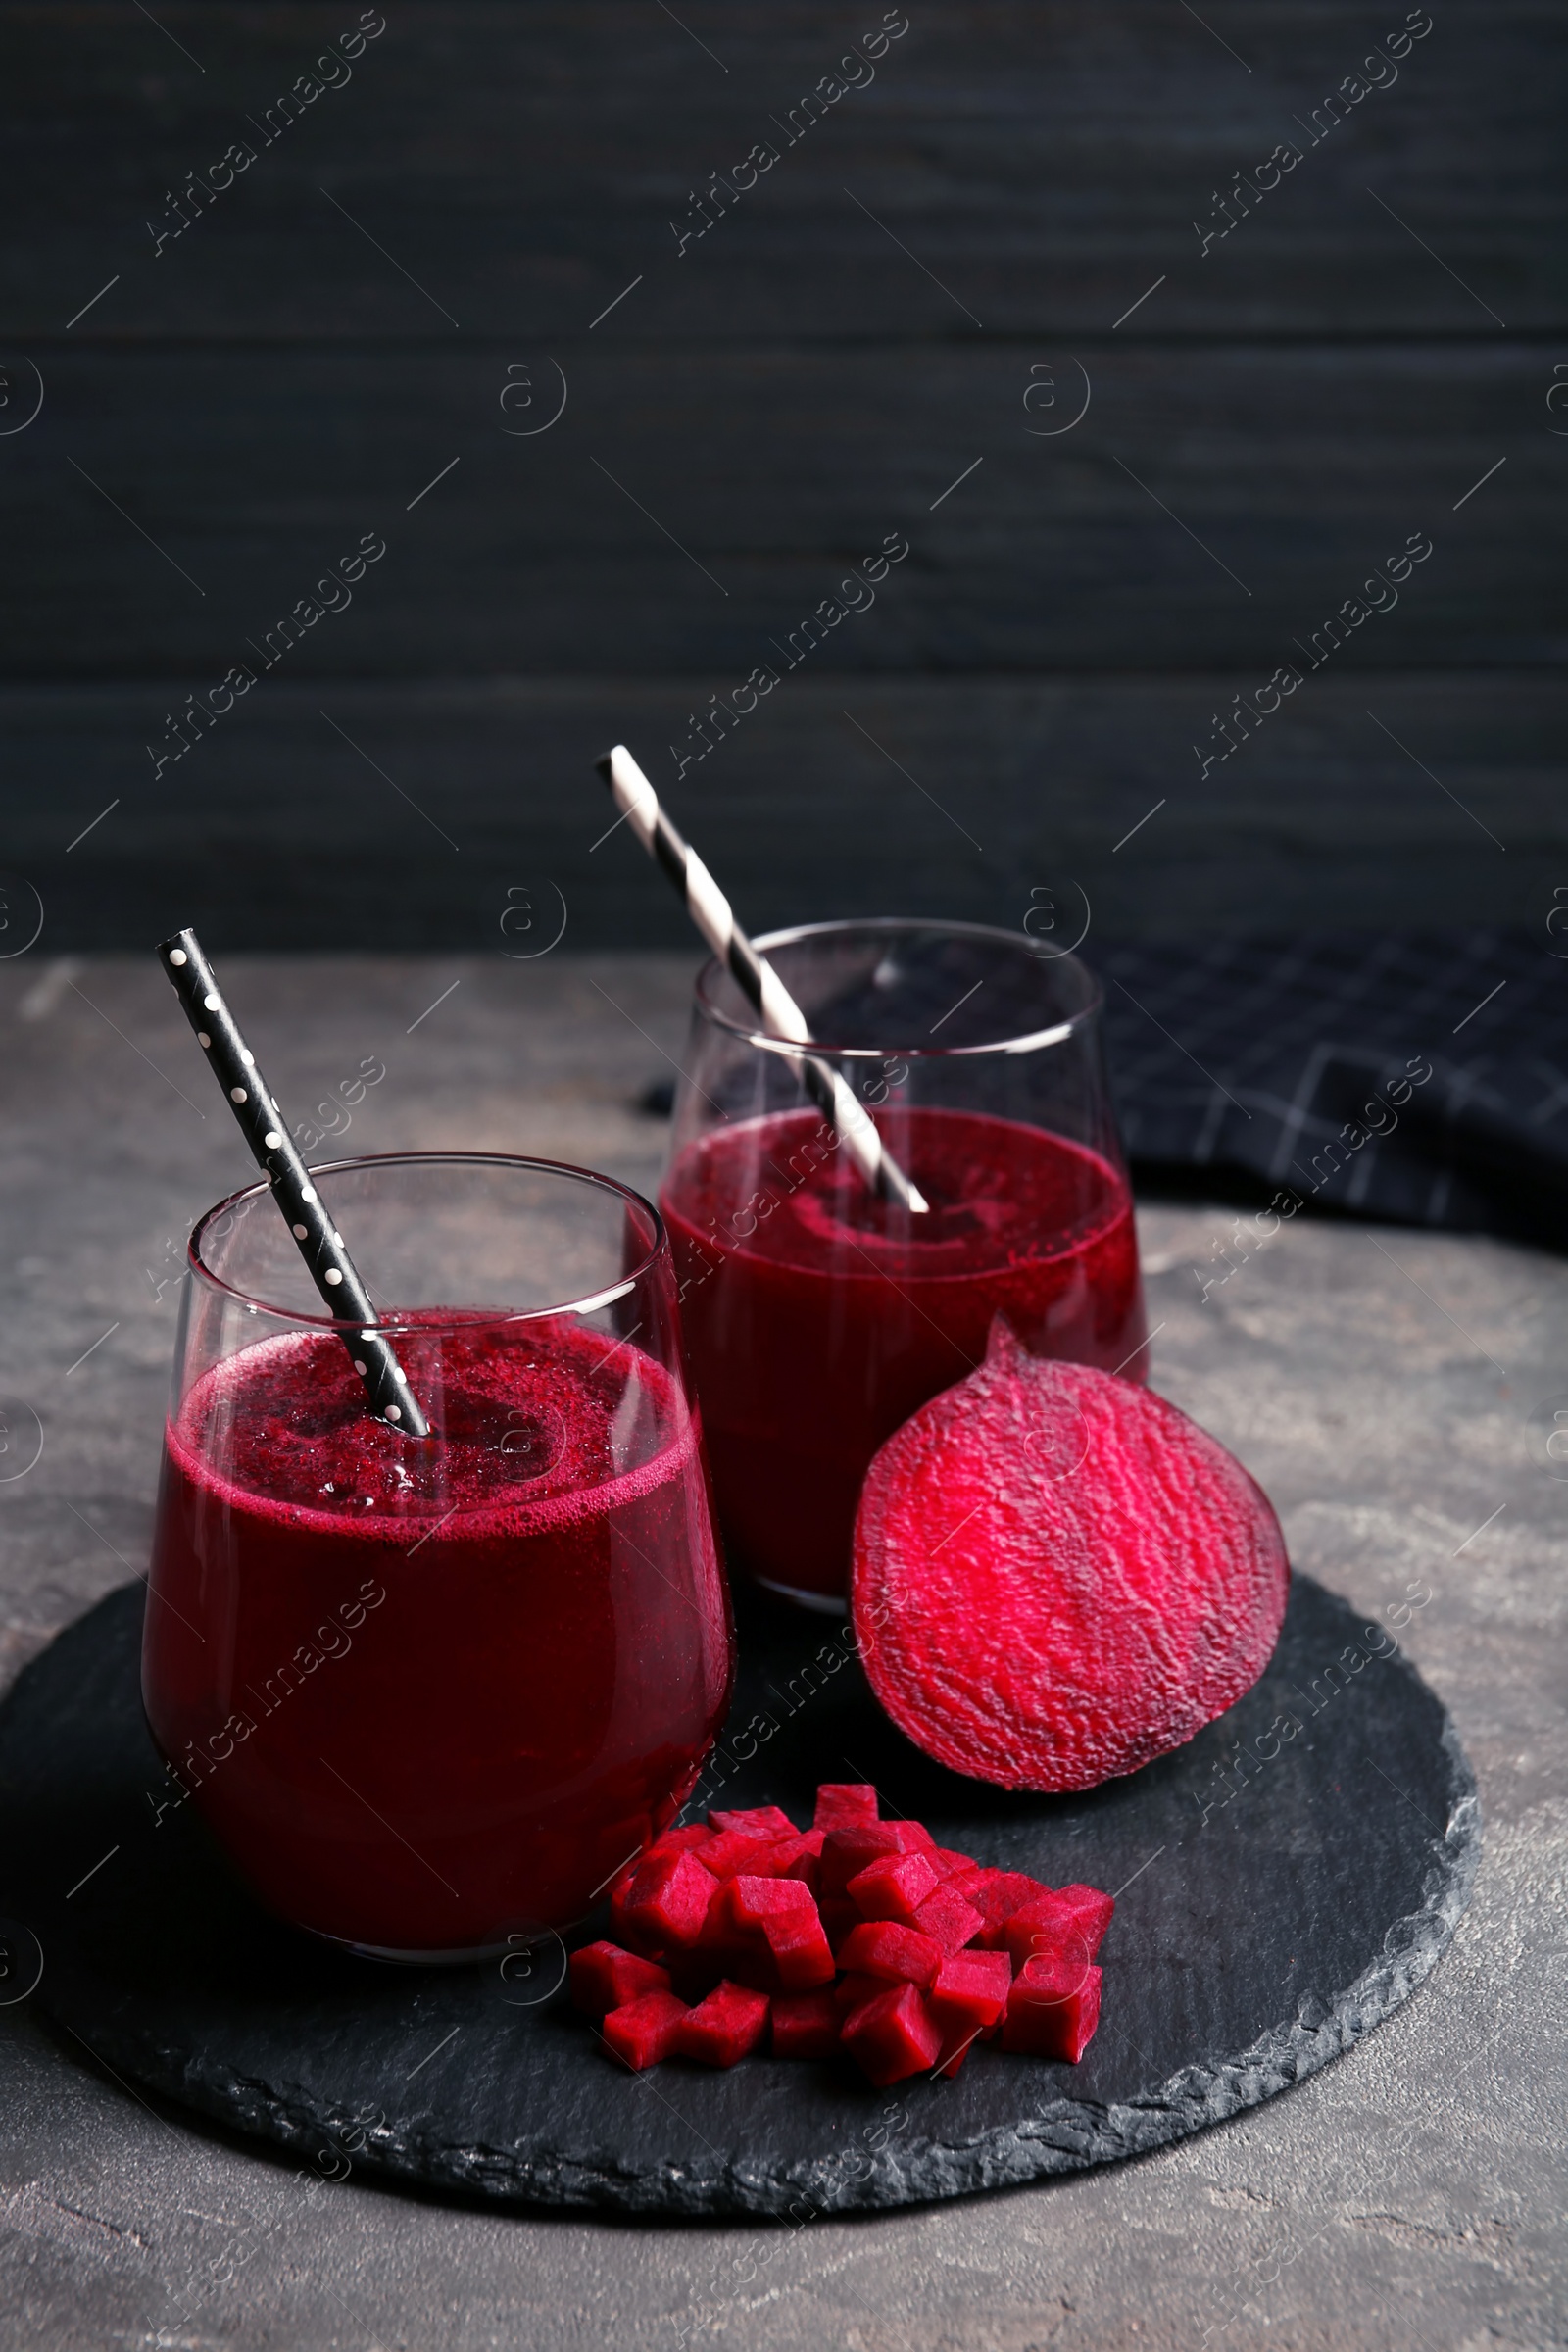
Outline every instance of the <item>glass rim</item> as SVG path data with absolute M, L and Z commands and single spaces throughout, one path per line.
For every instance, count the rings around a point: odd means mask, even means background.
M 713 1002 L 712 988 L 727 969 L 717 956 L 710 956 L 699 971 L 695 987 L 696 1003 L 710 1023 L 758 1050 L 793 1057 L 807 1050 L 843 1060 L 882 1060 L 891 1054 L 901 1059 L 939 1061 L 1040 1051 L 1064 1043 L 1088 1026 L 1102 1010 L 1105 993 L 1097 975 L 1069 950 L 1036 961 L 1068 965 L 1082 977 L 1088 999 L 1076 1013 L 1033 1032 L 967 1045 L 850 1046 L 813 1036 L 809 1047 L 777 1038 L 729 1015 Z M 755 937 L 752 944 L 762 955 L 808 940 L 856 932 L 892 933 L 926 930 L 998 943 L 1033 954 L 1027 934 L 986 924 L 939 917 L 894 916 L 833 919 L 785 927 Z
M 217 1274 L 200 1256 L 201 1240 L 218 1217 L 272 1195 L 270 1183 L 263 1177 L 214 1203 L 194 1221 L 185 1250 L 190 1271 L 213 1293 L 231 1298 L 247 1309 L 292 1326 L 343 1334 L 371 1328 L 390 1333 L 435 1333 L 521 1324 L 561 1314 L 593 1312 L 627 1296 L 669 1250 L 667 1228 L 659 1207 L 633 1188 L 603 1172 L 533 1155 L 438 1149 L 357 1155 L 310 1167 L 312 1181 L 365 1168 L 448 1165 L 513 1169 L 561 1177 L 613 1196 L 645 1212 L 653 1227 L 652 1245 L 637 1264 L 610 1285 L 581 1298 L 529 1309 L 488 1313 L 481 1310 L 457 1314 L 445 1321 L 416 1309 L 417 1322 L 394 1315 L 368 1326 L 358 1319 L 305 1313 L 257 1298 Z

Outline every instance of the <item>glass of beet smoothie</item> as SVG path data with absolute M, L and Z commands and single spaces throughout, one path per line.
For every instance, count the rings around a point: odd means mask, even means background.
M 696 1414 L 685 1384 L 669 1243 L 656 1209 L 610 1178 L 545 1160 L 434 1152 L 347 1161 L 311 1172 L 321 1200 L 341 1228 L 432 1434 L 415 1440 L 369 1412 L 344 1326 L 328 1319 L 264 1182 L 210 1210 L 192 1234 L 150 1577 L 143 1657 L 144 1707 L 171 1773 L 265 1901 L 300 1927 L 382 1958 L 455 1961 L 579 1919 L 685 1800 L 727 1707 L 733 1669 L 731 1623 Z
M 814 1055 L 855 1090 L 891 1154 L 929 1205 L 921 1214 L 872 1190 L 802 1080 L 799 1048 L 764 1034 L 731 975 L 714 961 L 701 971 L 662 1205 L 673 1242 L 681 1307 L 730 1559 L 762 1583 L 811 1606 L 842 1608 L 858 1494 L 873 1452 L 922 1403 L 982 1361 L 992 1318 L 1003 1313 L 1029 1350 L 1144 1377 L 1146 1335 L 1133 1208 L 1104 1073 L 1099 983 L 1079 961 L 1021 934 L 965 923 L 889 919 L 804 925 L 755 941 L 808 1018 Z

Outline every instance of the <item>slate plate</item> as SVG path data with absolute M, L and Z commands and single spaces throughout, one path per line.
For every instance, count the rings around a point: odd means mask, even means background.
M 1104 2022 L 1078 2068 L 978 2048 L 953 2082 L 919 2078 L 879 2094 L 845 2067 L 753 2059 L 725 2074 L 675 2061 L 636 2079 L 616 2068 L 552 1986 L 564 1971 L 559 1944 L 499 1966 L 412 1971 L 345 1957 L 271 1920 L 235 1880 L 188 1806 L 155 1824 L 148 1790 L 167 1790 L 142 1720 L 137 1684 L 142 1588 L 116 1592 L 28 1667 L 0 1715 L 0 1811 L 6 1858 L 4 1909 L 37 1935 L 44 1961 L 36 2000 L 118 2075 L 296 2151 L 324 2174 L 362 2164 L 416 2183 L 539 2204 L 670 2214 L 794 2214 L 893 2206 L 1021 2181 L 1151 2149 L 1268 2098 L 1348 2049 L 1419 1985 L 1449 1939 L 1467 1899 L 1480 1848 L 1473 1776 L 1445 1711 L 1382 1629 L 1362 1626 L 1344 1602 L 1298 1576 L 1277 1653 L 1257 1688 L 1183 1750 L 1083 1797 L 1010 1797 L 941 1771 L 906 1742 L 869 1698 L 846 1627 L 749 1598 L 742 1607 L 742 1687 L 707 1785 L 710 1802 L 774 1802 L 807 1819 L 818 1778 L 874 1780 L 887 1810 L 924 1818 L 941 1842 L 1046 1878 L 1121 1890 L 1104 1947 Z

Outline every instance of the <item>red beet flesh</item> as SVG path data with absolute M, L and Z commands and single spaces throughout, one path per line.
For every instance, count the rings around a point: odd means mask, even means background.
M 1078 1953 L 1085 1965 L 1093 1960 L 1114 1910 L 1114 1899 L 1099 1890 L 1076 1885 L 1055 1890 L 1046 1889 L 1020 1907 L 1005 1923 L 1000 1939 L 1010 1955 L 1016 1971 L 1038 1952 L 1059 1949 Z
M 570 1994 L 573 2006 L 591 2017 L 599 2018 L 650 1992 L 670 1990 L 669 1971 L 608 1941 L 599 1941 L 573 1952 L 569 1966 Z
M 709 1828 L 667 1831 L 617 1876 L 610 1915 L 625 1944 L 600 1939 L 571 1955 L 572 2004 L 597 2019 L 608 2052 L 636 2071 L 673 2055 L 727 2069 L 769 2040 L 775 2058 L 822 2059 L 843 2052 L 879 2087 L 925 2071 L 956 2075 L 978 2039 L 1000 2039 L 1004 2050 L 1077 2062 L 1098 2024 L 1102 1972 L 1091 1962 L 1115 1907 L 1111 1897 L 1080 1884 L 1054 1889 L 1027 1874 L 991 1869 L 936 1844 L 920 1823 L 867 1819 L 873 1789 L 826 1784 L 817 1797 L 818 1826 L 802 1833 L 774 1806 L 711 1814 Z M 833 1890 L 816 1897 L 817 1877 Z
M 1004 2050 L 1060 2059 L 1076 2064 L 1098 2026 L 1102 1973 L 1098 1967 L 1081 1968 L 1075 1961 L 1041 1957 L 1030 1960 L 1012 1985 L 1003 2026 L 1002 2040 Z
M 913 1984 L 892 1985 L 845 2017 L 840 2040 L 875 2086 L 884 2087 L 932 2066 L 941 2052 L 942 2034 Z
M 1274 1647 L 1285 1606 L 1289 1567 L 1274 1511 L 1250 1476 L 1214 1440 L 1152 1391 L 1086 1366 L 1029 1356 L 999 1317 L 984 1365 L 920 1408 L 879 1450 L 866 1477 L 857 1524 L 852 1600 L 859 1651 L 877 1698 L 913 1742 L 953 1770 L 1010 1788 L 1057 1790 L 1091 1788 L 1184 1743 L 1253 1685 Z
M 891 1981 L 906 1981 L 924 1987 L 933 1982 L 944 1956 L 942 1945 L 916 1929 L 891 1921 L 861 1922 L 839 1945 L 838 1965 L 852 1973 L 862 1973 Z
M 850 1880 L 846 1891 L 863 1918 L 893 1920 L 911 1924 L 922 1903 L 938 1888 L 939 1879 L 925 1853 L 918 1850 L 905 1854 L 880 1856 Z
M 628 1942 L 657 1950 L 688 1948 L 696 1943 L 717 1884 L 690 1850 L 647 1856 L 612 1900 L 612 1922 Z
M 875 1823 L 879 1817 L 878 1797 L 874 1786 L 858 1784 L 819 1784 L 816 1794 L 813 1826 L 823 1831 Z
M 677 2023 L 671 2045 L 676 2053 L 715 2067 L 731 2067 L 758 2045 L 767 2034 L 770 2004 L 767 1994 L 724 1981 Z
M 600 2030 L 611 2050 L 636 2072 L 662 2061 L 673 2051 L 677 2031 L 689 2013 L 683 2003 L 670 1993 L 653 1991 L 608 2014 Z

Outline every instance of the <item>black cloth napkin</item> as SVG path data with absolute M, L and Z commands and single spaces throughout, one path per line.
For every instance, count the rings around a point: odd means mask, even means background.
M 1105 986 L 1108 1055 L 1122 1133 L 1135 1179 L 1149 1189 L 1196 1190 L 1252 1202 L 1287 1194 L 1301 1206 L 1409 1224 L 1488 1233 L 1568 1248 L 1568 938 L 1474 931 L 1346 939 L 1332 935 L 1102 946 L 1082 951 Z

